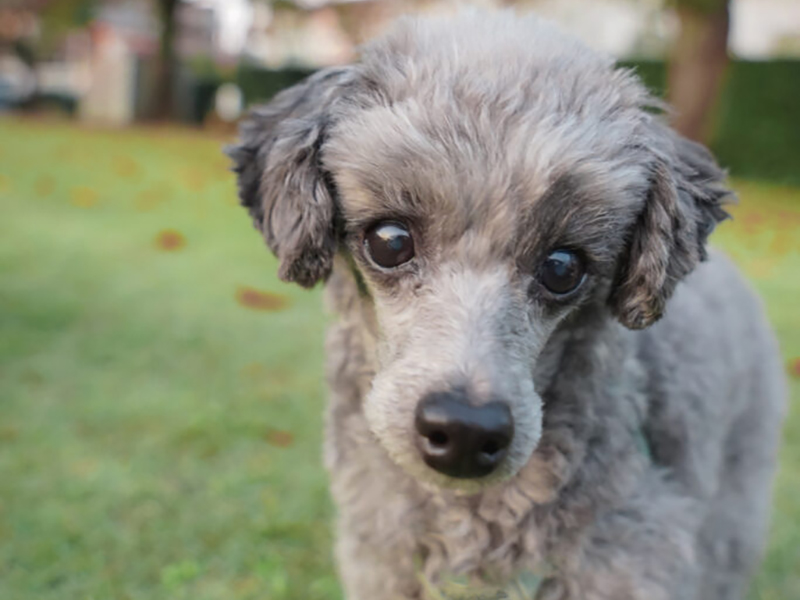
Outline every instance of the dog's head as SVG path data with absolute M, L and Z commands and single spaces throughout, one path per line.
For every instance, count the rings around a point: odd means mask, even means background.
M 407 20 L 364 50 L 359 64 L 321 71 L 253 112 L 242 126 L 242 142 L 231 150 L 242 200 L 280 262 L 280 277 L 309 287 L 330 275 L 336 254 L 344 257 L 375 320 L 376 373 L 362 409 L 374 434 L 394 460 L 423 481 L 470 491 L 512 476 L 530 459 L 542 433 L 542 403 L 534 385 L 534 370 L 552 336 L 570 317 L 590 308 L 608 312 L 629 328 L 645 328 L 659 318 L 676 285 L 705 257 L 705 241 L 717 222 L 725 218 L 723 174 L 705 149 L 674 134 L 652 113 L 653 102 L 637 78 L 536 19 L 505 16 L 469 16 L 451 20 Z

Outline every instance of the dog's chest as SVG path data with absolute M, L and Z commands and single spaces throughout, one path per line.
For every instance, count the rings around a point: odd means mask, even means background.
M 462 577 L 455 577 L 446 579 L 436 584 L 427 581 L 423 581 L 425 600 L 534 600 L 543 580 L 543 576 L 530 572 L 523 572 L 502 584 L 491 584 Z
M 540 582 L 548 573 L 541 546 L 542 536 L 530 510 L 504 502 L 505 498 L 483 499 L 463 499 L 437 495 L 430 498 L 426 508 L 426 524 L 418 540 L 420 551 L 420 578 L 430 600 L 459 600 L 496 599 L 525 600 L 534 598 Z

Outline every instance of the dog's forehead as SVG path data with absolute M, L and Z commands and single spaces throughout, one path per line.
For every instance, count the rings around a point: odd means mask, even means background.
M 507 32 L 486 31 L 478 21 L 449 29 L 444 22 L 402 27 L 366 48 L 359 68 L 365 84 L 332 128 L 323 149 L 323 163 L 336 180 L 345 221 L 354 228 L 385 217 L 418 220 L 433 228 L 440 239 L 459 237 L 478 225 L 489 237 L 515 244 L 518 225 L 529 218 L 531 209 L 546 200 L 554 223 L 565 224 L 564 214 L 579 217 L 581 205 L 596 218 L 604 203 L 619 204 L 645 186 L 647 180 L 642 122 L 647 118 L 641 107 L 648 103 L 646 90 L 626 72 L 614 69 L 610 61 L 537 21 L 509 20 Z
M 533 239 L 524 232 L 538 231 L 542 237 L 589 244 L 613 232 L 612 224 L 624 221 L 636 199 L 644 197 L 648 183 L 647 164 L 642 161 L 632 137 L 615 130 L 630 127 L 631 123 L 570 123 L 558 125 L 521 118 L 514 126 L 500 121 L 491 122 L 467 110 L 423 102 L 411 97 L 396 105 L 375 107 L 334 128 L 325 155 L 326 165 L 334 176 L 345 221 L 354 230 L 381 219 L 400 219 L 422 224 L 441 243 L 461 239 L 468 230 L 490 241 L 496 252 L 506 253 Z

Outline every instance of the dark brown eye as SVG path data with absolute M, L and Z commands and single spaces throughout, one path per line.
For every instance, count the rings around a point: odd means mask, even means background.
M 393 268 L 405 263 L 412 259 L 414 255 L 414 245 L 412 236 L 405 226 L 396 222 L 380 222 L 370 228 L 365 235 L 365 245 L 370 258 L 379 266 L 385 268 Z
M 583 261 L 577 253 L 566 249 L 557 249 L 549 254 L 542 266 L 539 278 L 542 284 L 552 293 L 558 295 L 564 295 L 577 289 L 584 280 L 585 270 Z

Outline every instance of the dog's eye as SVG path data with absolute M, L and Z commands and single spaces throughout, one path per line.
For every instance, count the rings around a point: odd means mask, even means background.
M 566 249 L 557 249 L 550 253 L 542 266 L 539 278 L 542 284 L 552 293 L 558 295 L 564 295 L 575 290 L 582 284 L 585 274 L 585 267 L 582 259 L 577 253 Z
M 412 259 L 414 255 L 414 244 L 412 236 L 405 226 L 396 222 L 381 222 L 368 229 L 365 235 L 365 245 L 370 258 L 378 265 L 385 268 L 394 268 Z

